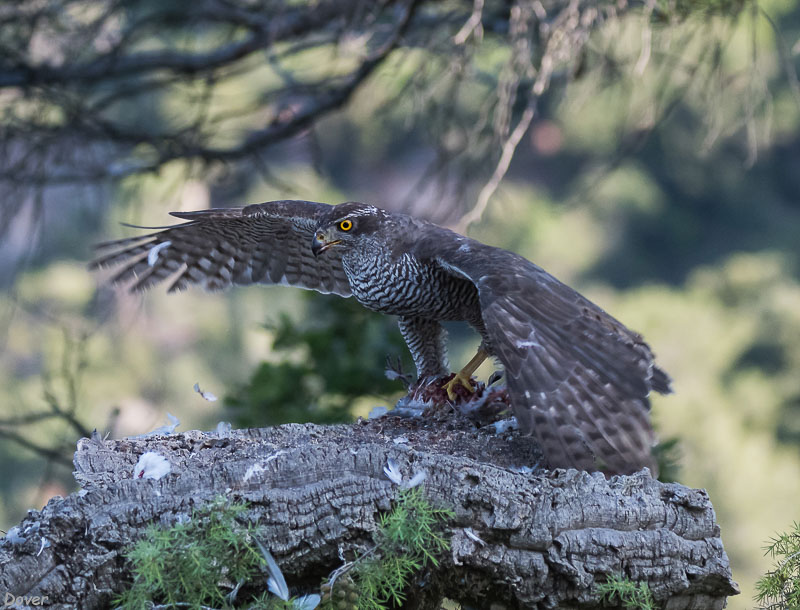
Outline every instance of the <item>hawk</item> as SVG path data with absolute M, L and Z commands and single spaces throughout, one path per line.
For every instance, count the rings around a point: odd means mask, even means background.
M 334 205 L 305 201 L 284 200 L 233 208 L 171 213 L 187 222 L 161 228 L 156 232 L 101 244 L 93 268 L 123 264 L 112 282 L 132 281 L 131 290 L 141 291 L 171 277 L 170 293 L 196 283 L 208 290 L 221 290 L 233 284 L 282 284 L 353 298 L 370 310 L 398 316 L 400 330 L 411 353 L 420 379 L 447 375 L 446 336 L 441 321 L 466 320 L 483 339 L 477 354 L 446 387 L 452 398 L 453 382 L 470 387 L 471 374 L 488 355 L 503 364 L 512 408 L 522 432 L 534 436 L 550 466 L 627 474 L 646 466 L 656 471 L 651 450 L 655 440 L 649 419 L 649 392 L 670 393 L 670 377 L 655 364 L 653 353 L 642 338 L 593 303 L 522 256 L 490 246 L 420 219 L 355 202 Z

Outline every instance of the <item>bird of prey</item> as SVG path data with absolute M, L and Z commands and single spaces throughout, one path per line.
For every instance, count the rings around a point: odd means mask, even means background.
M 550 466 L 624 474 L 655 465 L 651 450 L 655 440 L 649 418 L 649 392 L 670 393 L 670 377 L 654 363 L 654 356 L 642 337 L 536 265 L 517 254 L 482 243 L 420 219 L 354 201 L 337 205 L 287 199 L 235 208 L 171 213 L 189 222 L 163 227 L 156 232 L 101 244 L 93 267 L 124 265 L 114 278 L 115 282 L 132 281 L 131 290 L 142 290 L 171 277 L 170 292 L 196 284 L 213 291 L 235 284 L 283 284 L 353 298 L 370 310 L 398 316 L 400 330 L 412 355 L 420 379 L 447 375 L 446 338 L 441 321 L 466 320 L 483 339 L 477 355 L 446 387 L 451 396 L 454 382 L 470 387 L 470 376 L 487 355 L 498 359 L 504 368 L 511 405 L 522 433 L 534 436 Z

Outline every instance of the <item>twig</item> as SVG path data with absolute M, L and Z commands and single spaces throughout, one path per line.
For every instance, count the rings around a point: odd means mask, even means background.
M 516 126 L 503 145 L 500 158 L 490 179 L 483 187 L 480 192 L 475 205 L 471 211 L 463 216 L 457 226 L 457 230 L 465 234 L 470 224 L 480 220 L 490 200 L 506 173 L 518 145 L 523 136 L 529 127 L 535 114 L 536 98 L 534 97 L 528 105 Z
M 483 35 L 482 19 L 484 0 L 474 0 L 473 10 L 468 20 L 454 37 L 453 42 L 457 45 L 463 45 L 474 31 L 475 37 L 479 42 Z
M 0 429 L 0 437 L 5 438 L 18 444 L 25 448 L 30 450 L 43 457 L 69 467 L 72 463 L 69 455 L 71 452 L 71 447 L 57 448 L 50 447 L 33 442 L 16 432 L 10 430 Z
M 360 554 L 357 558 L 350 562 L 346 562 L 331 573 L 328 580 L 328 584 L 332 593 L 332 591 L 337 579 L 348 572 L 358 564 L 377 550 L 378 546 L 374 545 L 361 555 Z

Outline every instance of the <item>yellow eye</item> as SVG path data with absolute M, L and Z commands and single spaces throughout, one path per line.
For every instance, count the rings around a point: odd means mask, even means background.
M 344 231 L 348 231 L 352 229 L 353 225 L 352 221 L 348 219 L 341 221 L 338 226 L 340 230 Z

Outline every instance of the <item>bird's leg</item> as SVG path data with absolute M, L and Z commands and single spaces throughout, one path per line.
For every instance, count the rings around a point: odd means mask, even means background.
M 471 383 L 471 378 L 476 369 L 485 361 L 489 354 L 480 346 L 476 354 L 451 380 L 444 384 L 443 389 L 446 389 L 449 399 L 452 400 L 456 399 L 455 386 L 459 383 L 467 389 L 471 393 L 475 391 Z
M 446 332 L 438 321 L 415 317 L 400 317 L 398 323 L 400 330 L 412 356 L 417 372 L 417 376 L 420 380 L 431 377 L 439 377 L 447 374 L 449 367 L 446 355 Z

